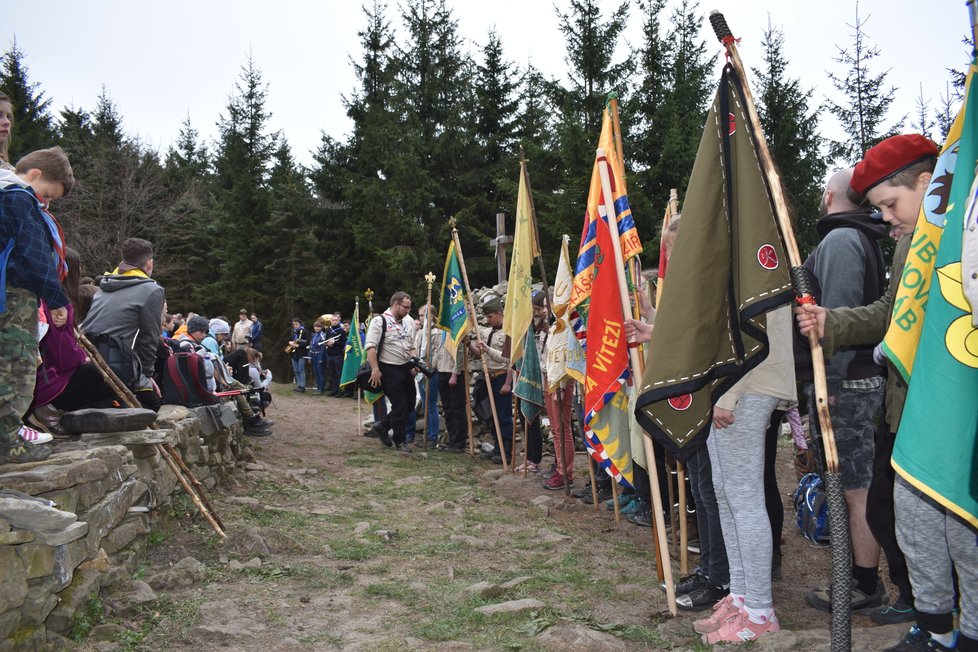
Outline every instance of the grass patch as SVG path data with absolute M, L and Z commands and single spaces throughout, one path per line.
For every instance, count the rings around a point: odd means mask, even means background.
M 105 612 L 104 605 L 97 595 L 92 595 L 82 608 L 77 610 L 73 617 L 71 626 L 67 637 L 74 641 L 79 642 L 85 639 L 91 632 L 94 627 L 104 622 Z

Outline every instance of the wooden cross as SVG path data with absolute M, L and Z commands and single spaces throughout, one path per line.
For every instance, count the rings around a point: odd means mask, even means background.
M 506 252 L 507 245 L 513 243 L 513 237 L 505 234 L 505 213 L 496 213 L 496 225 L 497 237 L 490 240 L 490 245 L 494 245 L 496 254 L 498 282 L 503 283 L 506 279 L 507 275 Z

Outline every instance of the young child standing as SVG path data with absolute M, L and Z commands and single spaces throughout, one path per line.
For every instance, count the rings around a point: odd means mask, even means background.
M 51 448 L 35 443 L 42 435 L 22 424 L 21 417 L 30 407 L 34 392 L 36 363 L 38 355 L 37 338 L 38 298 L 45 301 L 57 326 L 67 322 L 69 301 L 60 282 L 66 274 L 64 237 L 58 224 L 46 209 L 48 202 L 66 195 L 75 182 L 67 156 L 59 147 L 33 152 L 18 161 L 14 173 L 0 169 L 0 275 L 4 282 L 4 300 L 0 306 L 0 462 L 20 463 L 40 460 L 50 456 Z

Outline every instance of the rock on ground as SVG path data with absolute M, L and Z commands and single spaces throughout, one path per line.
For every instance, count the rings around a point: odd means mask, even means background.
M 590 652 L 616 652 L 623 648 L 623 642 L 611 634 L 590 629 L 580 624 L 575 623 L 566 625 L 554 625 L 535 637 L 536 642 L 545 649 L 555 652 L 566 652 L 576 650 L 586 650 Z

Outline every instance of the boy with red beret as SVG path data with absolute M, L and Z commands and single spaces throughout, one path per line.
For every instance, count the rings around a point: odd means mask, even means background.
M 942 650 L 978 652 L 978 534 L 962 520 L 914 488 L 901 477 L 897 477 L 893 491 L 897 539 L 907 561 L 914 598 L 915 625 L 901 642 L 885 651 Z M 921 204 L 931 180 L 938 153 L 936 145 L 924 136 L 910 134 L 891 137 L 869 150 L 855 169 L 850 185 L 850 197 L 855 201 L 867 200 L 881 210 L 885 221 L 892 225 L 891 234 L 898 239 L 889 286 L 882 299 L 869 306 L 829 310 L 816 306 L 801 306 L 795 310 L 802 334 L 816 328 L 828 355 L 840 347 L 881 342 L 890 322 L 895 293 L 901 278 Z M 907 390 L 900 375 L 890 362 L 886 390 L 886 417 L 890 432 L 889 451 L 899 425 Z M 955 632 L 952 611 L 960 607 L 959 631 Z M 953 576 L 956 572 L 961 601 L 956 606 Z M 869 509 L 882 507 L 870 504 Z

